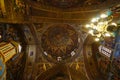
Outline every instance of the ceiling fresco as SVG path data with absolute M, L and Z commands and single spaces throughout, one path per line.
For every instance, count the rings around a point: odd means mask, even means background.
M 85 6 L 88 5 L 97 5 L 102 3 L 106 1 L 107 0 L 33 0 L 31 1 L 36 1 L 41 4 L 46 4 L 44 5 L 48 4 L 47 5 L 59 8 L 65 9 L 66 8 L 79 7 Z
M 59 25 L 54 25 L 49 27 L 43 34 L 41 40 L 42 46 L 44 53 L 44 54 L 48 55 L 47 54 L 51 55 L 54 59 L 61 60 L 63 60 L 72 55 L 70 54 L 75 52 L 73 52 L 78 46 L 78 35 L 76 31 L 72 26 L 65 24 L 59 24 L 61 25 L 57 24 Z
M 105 1 L 106 0 L 47 0 L 45 1 L 51 4 L 51 5 L 59 8 L 68 8 L 80 6 L 89 5 L 95 4 L 99 4 Z
M 45 0 L 47 3 L 55 7 L 62 8 L 69 8 L 75 6 L 76 6 L 80 3 L 84 3 L 86 1 L 84 0 Z
M 120 80 L 120 43 L 119 45 L 120 37 L 120 30 L 116 31 L 115 34 L 116 37 L 106 37 L 103 41 L 99 42 L 95 42 L 93 36 L 89 35 L 89 31 L 84 24 L 89 21 L 93 17 L 100 13 L 104 12 L 108 9 L 113 12 L 113 17 L 116 18 L 113 22 L 120 21 L 120 0 L 0 0 L 0 43 L 5 42 L 15 41 L 20 43 L 22 47 L 22 52 L 12 57 L 11 60 L 2 65 L 6 65 L 7 69 L 5 68 L 6 72 L 2 77 L 6 77 L 6 80 L 109 80 Z M 110 48 L 114 49 L 114 55 L 109 59 L 105 56 L 98 50 L 101 45 Z M 4 80 L 1 77 L 0 77 L 0 80 Z M 118 24 L 119 29 L 120 28 L 120 24 Z M 114 7 L 117 3 L 118 5 Z M 111 28 L 111 32 L 113 32 Z

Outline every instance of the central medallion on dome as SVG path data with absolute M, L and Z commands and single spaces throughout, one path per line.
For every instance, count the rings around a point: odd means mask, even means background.
M 44 53 L 45 54 L 51 56 L 53 59 L 58 60 L 64 60 L 68 58 L 69 57 L 71 57 L 71 53 L 73 53 L 73 52 L 77 47 L 78 49 L 78 35 L 76 30 L 71 26 L 67 24 L 57 24 L 59 25 L 54 25 L 49 27 L 43 34 L 41 38 L 41 43 L 42 43 L 41 45 L 43 49 Z M 75 52 L 74 53 L 75 55 Z

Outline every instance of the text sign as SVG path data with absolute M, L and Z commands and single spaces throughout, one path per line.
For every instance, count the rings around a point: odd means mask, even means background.
M 99 52 L 100 52 L 105 55 L 105 56 L 110 57 L 112 53 L 112 50 L 104 46 L 100 45 L 99 48 Z

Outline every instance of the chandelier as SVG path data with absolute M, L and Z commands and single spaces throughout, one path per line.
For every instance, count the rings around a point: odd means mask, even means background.
M 113 22 L 112 23 L 113 19 L 112 12 L 110 11 L 108 11 L 106 12 L 95 18 L 94 17 L 88 25 L 87 23 L 85 27 L 88 29 L 88 33 L 95 37 L 95 41 L 99 41 L 104 39 L 104 37 L 110 37 L 115 35 L 113 33 L 116 29 L 117 31 L 117 24 Z

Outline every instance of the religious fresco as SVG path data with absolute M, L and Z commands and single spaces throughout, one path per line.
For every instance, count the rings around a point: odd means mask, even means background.
M 54 25 L 49 27 L 43 34 L 41 38 L 41 43 L 42 43 L 41 45 L 43 49 L 44 53 L 44 54 L 49 55 L 55 59 L 59 61 L 60 60 L 64 60 L 69 57 L 71 56 L 72 52 L 74 53 L 72 54 L 77 54 L 73 52 L 77 47 L 78 49 L 78 35 L 75 29 L 69 25 L 65 24 L 61 24 L 59 25 Z
M 30 0 L 32 1 L 36 1 L 41 4 L 47 5 L 59 8 L 64 9 L 75 7 L 82 7 L 88 5 L 86 6 L 91 5 L 95 5 L 100 4 L 106 1 L 107 0 Z
M 82 45 L 82 41 L 83 39 L 84 40 L 86 36 L 85 35 L 81 37 L 83 38 L 81 40 L 79 36 L 79 39 L 74 37 L 72 35 L 75 34 L 76 34 L 77 38 L 79 33 L 76 31 L 80 30 L 76 27 L 78 26 L 73 26 L 72 24 L 72 26 L 68 24 L 49 24 L 50 25 L 52 26 L 48 26 L 48 24 L 35 24 L 34 25 L 38 35 L 38 39 L 39 41 L 37 45 L 39 45 L 39 43 L 40 43 L 41 47 L 40 48 L 42 48 L 42 50 L 46 50 L 48 47 L 59 48 L 57 49 L 64 52 L 59 54 L 58 54 L 54 52 L 55 53 L 47 53 L 47 51 L 43 51 L 41 52 L 41 49 L 40 49 L 37 50 L 36 55 L 37 53 L 36 60 L 36 64 L 34 64 L 34 69 L 31 79 L 37 79 L 38 77 L 38 80 L 41 79 L 41 76 L 52 68 L 56 65 L 57 65 L 60 63 L 62 65 L 61 63 L 73 57 L 73 59 L 68 62 L 70 63 L 65 63 L 67 67 L 68 67 L 72 70 L 70 70 L 70 74 L 73 75 L 73 74 L 78 76 L 80 74 L 81 76 L 78 77 L 82 77 L 82 79 L 87 80 L 85 69 L 83 54 L 82 53 L 81 48 L 79 49 L 76 48 L 78 48 L 78 44 Z M 75 44 L 76 46 L 76 47 L 73 52 L 67 53 L 62 49 L 61 49 L 63 45 L 66 46 L 68 45 L 66 44 L 71 44 L 73 45 L 72 43 L 74 43 L 74 42 L 70 43 L 68 39 L 70 39 L 74 41 L 74 39 L 76 39 L 78 42 L 79 43 Z M 61 79 L 65 80 L 66 78 L 66 74 L 65 77 L 64 77 L 60 75 L 64 75 L 63 72 L 59 72 L 54 75 L 53 69 L 50 74 L 52 73 L 53 75 L 45 80 L 57 79 Z M 41 44 L 44 41 L 44 44 L 46 40 L 42 40 L 43 37 L 49 37 L 46 39 L 49 39 L 47 43 L 48 43 L 50 44 L 45 47 L 47 48 L 43 48 L 43 46 L 41 45 L 45 45 L 43 44 Z M 57 61 L 63 58 L 64 60 L 61 61 Z M 77 57 L 78 58 L 74 57 L 74 54 L 75 56 L 77 53 Z M 69 34 L 70 36 L 67 36 L 69 37 L 65 37 Z M 71 35 L 73 38 L 74 38 L 73 40 L 71 37 L 70 38 Z M 77 50 L 81 51 L 78 54 L 78 51 Z M 77 73 L 77 74 L 73 72 L 76 71 Z M 58 64 L 57 64 L 53 62 L 57 62 Z M 77 79 L 73 76 L 75 80 Z M 50 60 L 53 59 L 54 59 L 54 61 Z M 59 55 L 63 55 L 62 57 Z M 64 58 L 65 55 L 66 57 L 65 59 Z M 59 69 L 54 70 L 56 71 Z M 82 31 L 81 34 L 83 34 Z M 50 37 L 47 36 L 50 35 Z M 40 47 L 38 46 L 37 48 L 38 48 Z M 60 29 L 60 33 L 59 31 Z M 49 34 L 48 32 L 49 30 Z M 54 33 L 55 31 L 55 35 Z M 70 35 L 69 33 L 71 33 Z M 58 38 L 57 36 L 58 34 Z M 41 55 L 42 53 L 42 57 Z M 68 77 L 67 79 L 69 79 Z M 66 30 L 67 29 L 69 30 Z M 56 39 L 57 38 L 59 39 Z M 68 43 L 67 42 L 68 40 Z M 79 54 L 79 57 L 78 55 Z
M 49 1 L 51 0 L 44 0 L 47 2 L 51 5 L 59 8 L 67 8 L 72 7 L 78 5 L 81 1 L 82 3 L 86 1 L 84 0 L 55 0 Z
M 7 68 L 6 69 L 7 75 L 6 76 L 6 80 L 16 80 L 14 79 L 21 80 L 23 76 L 24 75 L 20 75 L 23 74 L 24 70 L 23 72 L 25 65 L 26 59 L 25 52 L 25 48 L 26 50 L 25 46 L 22 46 L 23 49 L 22 48 L 23 51 L 13 56 L 10 60 L 5 63 L 5 64 Z M 0 40 L 1 44 L 3 42 L 9 43 L 11 41 L 15 41 L 21 44 L 22 45 L 24 44 L 24 40 L 21 40 L 21 35 L 23 37 L 20 31 L 22 30 L 19 28 L 15 29 L 17 28 L 15 26 L 17 25 L 9 24 L 3 24 L 5 25 L 1 24 L 0 25 Z
M 120 28 L 118 28 L 116 32 L 115 45 L 113 54 L 113 58 L 111 66 L 112 66 L 111 71 L 113 80 L 119 80 L 120 78 Z
M 100 72 L 104 75 L 106 75 L 106 78 L 113 80 L 119 80 L 120 78 L 119 74 L 120 76 L 119 70 L 120 72 L 120 65 L 119 67 L 120 63 L 119 48 L 119 41 L 118 43 L 119 39 L 119 35 L 115 35 L 118 37 L 114 38 L 116 37 L 106 37 L 104 41 L 103 40 L 102 45 L 105 47 L 101 48 L 104 50 L 99 54 L 97 54 L 98 63 L 99 65 L 98 66 L 100 70 Z M 105 56 L 108 54 L 110 54 L 110 56 Z M 103 55 L 104 54 L 106 55 Z
M 120 80 L 120 54 L 119 49 L 120 51 L 120 45 L 118 41 L 116 45 L 114 45 L 114 41 L 115 37 L 111 38 L 106 38 L 105 41 L 104 41 L 99 44 L 104 44 L 104 47 L 109 47 L 109 49 L 114 49 L 114 47 L 116 47 L 115 49 L 114 58 L 112 58 L 112 63 L 110 57 L 106 58 L 106 56 L 104 56 L 98 53 L 98 47 L 95 43 L 94 47 L 92 47 L 93 41 L 90 39 L 92 38 L 88 39 L 86 38 L 90 37 L 87 30 L 83 30 L 84 24 L 85 23 L 93 16 L 99 12 L 103 9 L 107 9 L 108 7 L 112 7 L 113 5 L 118 4 L 119 0 L 64 0 L 7 0 L 1 0 L 0 3 L 0 23 L 1 21 L 0 30 L 0 42 L 4 41 L 8 42 L 12 40 L 17 41 L 21 43 L 23 47 L 23 51 L 18 55 L 17 55 L 11 59 L 11 60 L 6 63 L 7 69 L 6 68 L 7 76 L 7 80 L 107 80 L 110 75 L 111 80 Z M 113 9 L 117 13 L 116 17 L 120 11 L 119 10 L 119 4 L 117 7 Z M 114 27 L 116 31 L 116 29 L 118 28 Z M 55 24 L 55 23 L 59 23 L 60 24 Z M 105 49 L 109 51 L 109 50 L 105 48 Z M 110 52 L 113 53 L 113 51 Z M 67 24 L 62 24 L 65 23 Z M 118 40 L 119 42 L 119 37 Z

